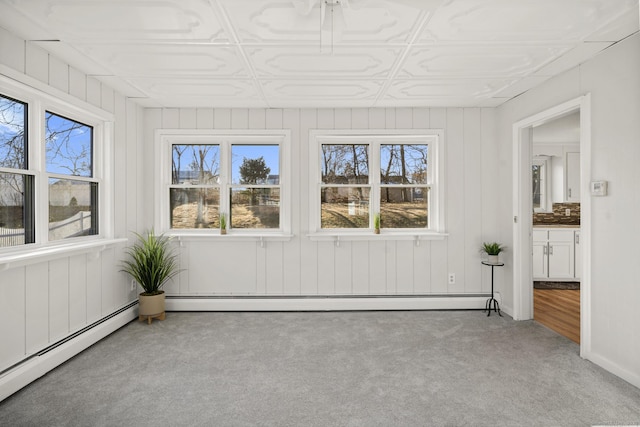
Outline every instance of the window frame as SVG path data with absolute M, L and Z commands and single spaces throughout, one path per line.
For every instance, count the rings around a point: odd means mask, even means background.
M 27 105 L 26 152 L 27 169 L 20 170 L 22 174 L 32 176 L 34 180 L 34 204 L 33 209 L 35 242 L 16 246 L 0 247 L 0 259 L 16 254 L 28 257 L 37 256 L 39 251 L 45 249 L 49 252 L 57 248 L 64 249 L 72 245 L 91 244 L 113 238 L 114 227 L 113 220 L 113 201 L 114 195 L 112 165 L 114 143 L 113 138 L 114 115 L 75 98 L 70 95 L 58 92 L 39 82 L 24 82 L 20 79 L 14 79 L 8 76 L 0 75 L 0 94 Z M 97 211 L 98 217 L 98 233 L 86 236 L 49 240 L 49 176 L 57 176 L 46 171 L 45 115 L 47 111 L 84 124 L 93 128 L 92 154 L 93 181 L 98 183 Z M 69 175 L 65 179 L 84 179 Z
M 444 134 L 443 129 L 377 129 L 355 130 L 316 130 L 310 130 L 309 137 L 310 144 L 309 155 L 310 168 L 309 193 L 309 237 L 315 240 L 333 239 L 338 240 L 396 239 L 400 240 L 409 239 L 442 239 L 447 235 L 445 224 L 445 175 L 443 166 L 445 161 Z M 380 210 L 380 194 L 381 188 L 395 185 L 381 184 L 380 176 L 381 166 L 380 146 L 390 144 L 428 144 L 428 176 L 426 184 L 408 185 L 408 187 L 429 187 L 429 228 L 383 228 L 380 235 L 373 234 L 373 215 Z M 370 188 L 369 228 L 321 228 L 321 190 L 328 185 L 322 184 L 321 152 L 323 144 L 364 144 L 369 144 L 369 183 L 358 185 Z
M 154 173 L 156 184 L 154 194 L 155 203 L 154 216 L 155 229 L 168 235 L 204 237 L 214 236 L 229 239 L 244 237 L 279 237 L 290 238 L 291 229 L 290 166 L 290 131 L 285 129 L 279 130 L 217 130 L 195 129 L 156 129 L 155 134 L 156 147 L 155 154 L 156 167 Z M 227 214 L 228 234 L 222 235 L 219 228 L 189 229 L 170 228 L 170 209 L 169 188 L 174 187 L 171 178 L 172 146 L 176 144 L 187 145 L 220 145 L 220 183 L 205 187 L 218 187 L 220 191 L 220 212 Z M 231 206 L 230 198 L 231 190 L 240 187 L 280 188 L 280 228 L 232 228 L 229 215 Z M 233 184 L 232 179 L 232 145 L 279 145 L 279 184 Z
M 552 212 L 551 190 L 550 186 L 551 170 L 550 156 L 538 155 L 533 157 L 532 162 L 532 166 L 538 166 L 542 172 L 539 175 L 539 181 L 541 181 L 540 190 L 540 203 L 539 207 L 534 207 L 533 209 L 534 213 L 547 213 Z M 534 178 L 532 173 L 532 185 Z

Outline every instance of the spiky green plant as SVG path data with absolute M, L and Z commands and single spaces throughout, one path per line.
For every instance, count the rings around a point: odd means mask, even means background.
M 380 229 L 381 221 L 380 213 L 376 213 L 374 216 L 374 229 Z
M 170 238 L 160 235 L 156 235 L 152 229 L 144 236 L 134 232 L 137 237 L 137 242 L 126 251 L 130 259 L 123 261 L 122 267 L 122 271 L 130 275 L 144 290 L 143 295 L 156 295 L 161 293 L 161 289 L 164 284 L 180 272 L 177 257 L 170 248 Z
M 497 255 L 501 252 L 505 250 L 505 247 L 500 244 L 496 242 L 493 242 L 489 243 L 485 242 L 482 247 L 481 250 L 485 252 L 489 255 Z
M 220 228 L 224 230 L 224 228 L 225 230 L 227 225 L 226 214 L 224 213 L 220 213 Z

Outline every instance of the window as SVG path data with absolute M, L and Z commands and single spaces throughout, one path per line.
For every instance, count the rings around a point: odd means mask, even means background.
M 280 131 L 255 133 L 251 131 L 220 134 L 213 131 L 178 131 L 164 130 L 159 132 L 160 144 L 163 148 L 162 155 L 166 178 L 159 178 L 159 182 L 166 180 L 169 184 L 160 189 L 162 209 L 157 217 L 157 229 L 189 232 L 195 230 L 220 230 L 222 217 L 226 218 L 226 229 L 239 234 L 246 232 L 281 232 L 288 230 L 287 215 L 283 210 L 284 188 L 282 169 L 283 159 L 286 154 L 286 144 L 289 138 L 288 132 Z
M 103 179 L 98 161 L 102 159 L 107 141 L 105 130 L 108 126 L 104 116 L 89 106 L 77 107 L 72 104 L 8 79 L 0 78 L 0 250 L 33 244 L 37 246 L 85 236 L 95 236 L 100 234 L 100 201 L 106 200 L 102 194 Z
M 45 122 L 46 170 L 48 174 L 49 237 L 50 241 L 63 239 L 71 237 L 98 234 L 98 183 L 94 176 L 93 169 L 93 128 L 82 123 L 45 111 Z
M 534 212 L 545 212 L 549 211 L 550 204 L 549 197 L 548 184 L 549 166 L 548 168 L 549 158 L 545 156 L 536 156 L 532 162 L 532 184 L 533 206 Z
M 381 228 L 392 233 L 412 232 L 423 233 L 441 232 L 443 228 L 441 195 L 442 173 L 438 174 L 438 142 L 441 136 L 437 131 L 393 131 L 355 131 L 348 133 L 337 131 L 312 131 L 311 138 L 318 145 L 311 155 L 311 164 L 316 167 L 319 173 L 312 183 L 315 187 L 310 194 L 314 195 L 311 201 L 312 223 L 318 232 L 333 233 L 373 229 L 374 216 L 379 213 Z
M 27 104 L 5 96 L 0 95 L 0 247 L 15 246 L 35 242 L 34 209 L 34 176 L 28 172 L 27 143 Z

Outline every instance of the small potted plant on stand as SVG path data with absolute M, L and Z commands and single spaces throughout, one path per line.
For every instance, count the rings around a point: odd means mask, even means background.
M 179 273 L 177 255 L 171 251 L 169 238 L 162 235 L 156 235 L 152 229 L 145 236 L 135 233 L 138 239 L 135 245 L 127 249 L 130 259 L 123 261 L 122 271 L 130 275 L 142 288 L 143 292 L 139 294 L 139 320 L 147 319 L 150 325 L 153 318 L 165 320 L 165 292 L 160 288 L 169 280 Z
M 488 262 L 495 264 L 499 263 L 499 254 L 506 249 L 500 244 L 496 242 L 491 242 L 489 243 L 485 242 L 480 250 L 488 255 Z

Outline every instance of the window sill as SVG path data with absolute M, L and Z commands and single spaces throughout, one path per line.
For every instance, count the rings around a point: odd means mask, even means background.
M 409 240 L 414 241 L 418 245 L 420 241 L 443 240 L 448 236 L 448 233 L 434 232 L 427 232 L 409 231 L 405 232 L 387 231 L 381 230 L 380 234 L 374 234 L 372 230 L 360 233 L 352 232 L 323 232 L 313 233 L 306 235 L 313 241 L 333 241 L 337 244 L 341 241 L 375 241 L 379 240 L 386 241 L 405 241 Z
M 51 246 L 41 247 L 8 254 L 0 254 L 0 271 L 15 267 L 37 262 L 41 262 L 74 255 L 82 253 L 88 253 L 97 258 L 101 252 L 108 248 L 117 244 L 129 242 L 127 238 L 118 238 L 114 239 L 97 239 L 80 243 L 76 242 L 74 243 Z

